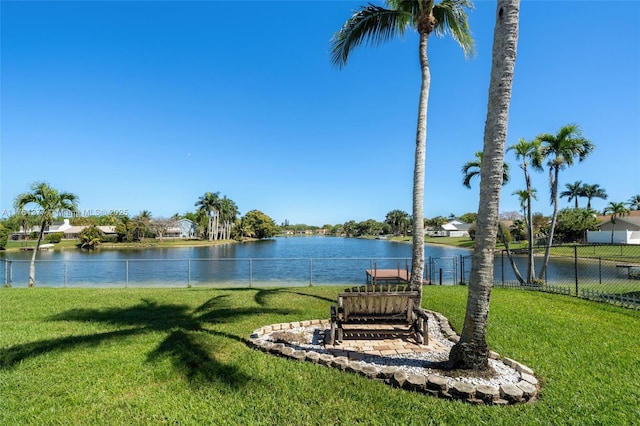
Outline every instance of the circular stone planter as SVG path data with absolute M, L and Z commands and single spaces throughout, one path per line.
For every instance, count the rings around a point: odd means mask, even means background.
M 537 401 L 540 387 L 539 382 L 530 368 L 510 358 L 504 358 L 494 352 L 490 353 L 490 365 L 496 373 L 487 378 L 457 370 L 454 377 L 446 368 L 442 368 L 443 361 L 448 359 L 448 351 L 459 338 L 445 317 L 436 312 L 429 311 L 429 333 L 430 345 L 425 346 L 414 343 L 398 346 L 397 342 L 384 341 L 366 342 L 356 350 L 340 345 L 330 346 L 323 343 L 331 325 L 329 320 L 314 320 L 268 325 L 255 330 L 250 336 L 249 344 L 257 349 L 278 356 L 338 369 L 347 373 L 354 373 L 383 382 L 391 386 L 442 398 L 460 400 L 475 404 L 505 405 Z

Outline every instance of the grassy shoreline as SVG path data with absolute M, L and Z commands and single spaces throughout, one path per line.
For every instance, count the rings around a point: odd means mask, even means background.
M 398 425 L 402 424 L 583 425 L 631 425 L 640 417 L 639 388 L 640 343 L 634 331 L 640 329 L 640 312 L 562 296 L 494 288 L 487 338 L 492 350 L 530 366 L 542 382 L 539 402 L 511 407 L 480 406 L 444 400 L 393 388 L 363 377 L 314 364 L 276 357 L 250 348 L 246 343 L 252 331 L 264 325 L 327 317 L 341 287 L 302 287 L 298 288 L 226 289 L 205 288 L 189 289 L 4 289 L 0 324 L 0 424 L 107 424 L 111 425 L 202 424 L 294 424 L 305 425 L 336 424 Z M 454 329 L 460 332 L 466 305 L 466 286 L 427 286 L 424 290 L 424 306 L 448 317 Z

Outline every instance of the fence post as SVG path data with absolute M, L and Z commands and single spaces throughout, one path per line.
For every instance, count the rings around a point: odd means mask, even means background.
M 310 274 L 309 285 L 311 288 L 312 284 L 312 280 L 313 266 L 313 260 L 314 259 L 310 258 Z
M 598 258 L 599 262 L 599 284 L 602 284 L 602 258 L 600 257 Z
M 442 268 L 439 268 L 439 285 L 442 285 L 442 281 L 443 273 Z
M 249 269 L 250 281 L 249 286 L 251 289 L 252 285 L 252 258 L 249 258 Z
M 578 289 L 578 250 L 577 245 L 574 245 L 574 266 L 575 286 L 575 296 L 578 297 L 579 290 Z
M 5 259 L 5 270 L 4 285 L 5 287 L 9 287 L 11 286 L 12 276 L 12 261 Z
M 190 281 L 191 273 L 191 260 L 189 257 L 188 262 L 188 286 L 190 289 L 191 285 Z
M 501 253 L 501 280 L 503 287 L 505 283 L 504 274 L 504 250 L 502 250 Z

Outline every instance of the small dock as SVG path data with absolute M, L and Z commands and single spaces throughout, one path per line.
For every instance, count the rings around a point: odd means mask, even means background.
M 411 278 L 408 263 L 406 260 L 404 268 L 400 268 L 400 262 L 397 263 L 397 268 L 393 269 L 378 269 L 376 263 L 374 263 L 374 269 L 365 269 L 366 277 L 366 283 L 375 285 L 376 284 L 399 283 L 409 283 Z M 422 280 L 422 284 L 427 285 L 429 284 L 429 280 Z
M 51 244 L 47 243 L 49 244 L 41 244 L 39 248 L 39 251 L 48 251 L 49 249 L 53 249 L 54 245 L 55 244 Z M 35 246 L 30 246 L 32 247 L 21 247 L 20 250 L 23 251 L 31 251 L 35 250 Z
M 628 279 L 640 279 L 640 265 L 634 264 L 617 264 L 616 267 L 618 271 L 618 276 L 624 277 Z

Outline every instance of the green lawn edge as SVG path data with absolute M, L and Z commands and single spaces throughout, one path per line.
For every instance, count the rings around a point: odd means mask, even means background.
M 246 342 L 252 331 L 267 324 L 325 318 L 341 287 L 326 287 L 227 289 L 200 288 L 184 289 L 3 289 L 0 316 L 0 424 L 269 424 L 370 424 L 374 425 L 445 424 L 532 425 L 536 424 L 615 425 L 633 424 L 640 416 L 640 340 L 636 338 L 640 323 L 640 312 L 558 295 L 503 289 L 493 289 L 487 338 L 492 350 L 530 366 L 541 381 L 540 399 L 536 403 L 509 407 L 481 406 L 440 399 L 395 388 L 356 375 L 313 364 L 281 358 L 251 349 Z M 446 315 L 459 333 L 465 313 L 466 286 L 425 286 L 423 306 Z

